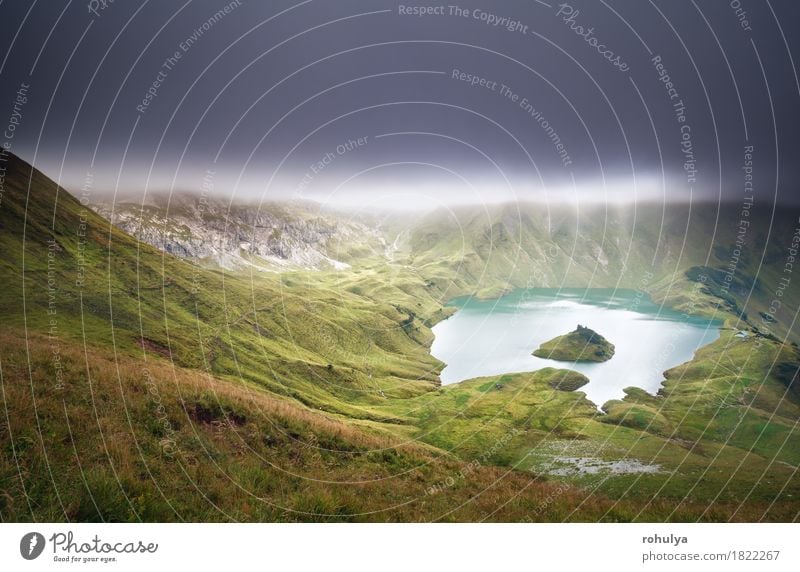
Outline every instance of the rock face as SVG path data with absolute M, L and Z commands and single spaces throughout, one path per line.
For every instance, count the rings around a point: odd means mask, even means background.
M 533 352 L 534 356 L 562 361 L 579 362 L 603 362 L 609 360 L 614 355 L 615 347 L 602 336 L 589 328 L 579 325 L 575 331 L 555 338 L 542 344 L 538 349 Z
M 111 221 L 114 225 L 135 236 L 142 241 L 174 255 L 216 265 L 233 270 L 249 267 L 269 271 L 308 270 L 340 270 L 349 268 L 352 261 L 361 257 L 382 256 L 390 248 L 379 231 L 363 223 L 327 214 L 320 214 L 314 205 L 281 203 L 231 204 L 227 201 L 188 194 L 150 197 L 144 205 L 139 201 L 119 201 L 113 205 L 106 203 L 92 205 L 94 210 Z

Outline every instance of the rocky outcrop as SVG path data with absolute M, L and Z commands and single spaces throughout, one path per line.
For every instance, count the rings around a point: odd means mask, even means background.
M 238 269 L 248 267 L 270 271 L 347 269 L 357 258 L 383 255 L 387 249 L 386 241 L 378 230 L 363 223 L 325 213 L 315 212 L 315 206 L 310 204 L 271 203 L 230 205 L 227 201 L 205 198 L 198 195 L 174 195 L 170 197 L 152 196 L 143 204 L 139 201 L 120 201 L 115 204 L 103 203 L 94 205 L 94 209 L 118 227 L 145 242 L 176 256 L 215 264 L 227 269 Z
M 540 345 L 532 354 L 537 357 L 561 361 L 582 362 L 603 362 L 612 358 L 616 347 L 598 333 L 587 327 L 578 325 L 576 330 L 565 335 L 559 336 Z

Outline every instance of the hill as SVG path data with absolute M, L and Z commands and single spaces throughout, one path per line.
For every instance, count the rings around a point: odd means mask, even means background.
M 534 356 L 562 361 L 576 362 L 580 361 L 603 362 L 613 358 L 615 347 L 602 336 L 589 328 L 579 325 L 576 330 L 543 343 L 533 352 Z
M 258 281 L 205 268 L 165 254 L 119 230 L 29 165 L 10 155 L 0 213 L 1 276 L 6 289 L 1 303 L 0 364 L 5 415 L 0 426 L 0 517 L 5 521 L 202 521 L 483 520 L 520 520 L 547 503 L 546 519 L 566 518 L 569 505 L 586 496 L 580 490 L 530 482 L 530 476 L 488 466 L 469 468 L 470 481 L 427 495 L 431 485 L 468 470 L 464 460 L 406 437 L 405 420 L 369 407 L 394 395 L 416 395 L 435 387 L 437 363 L 426 351 L 426 330 L 398 304 L 408 297 L 399 289 L 385 305 L 337 287 L 336 281 L 309 284 L 301 273 L 286 279 L 267 274 Z M 598 519 L 615 505 L 612 500 L 591 501 Z M 559 489 L 557 502 L 545 503 Z
M 747 208 L 731 203 L 665 204 L 647 203 L 628 206 L 580 205 L 540 205 L 522 203 L 457 208 L 432 212 L 410 230 L 408 261 L 436 285 L 446 290 L 446 298 L 472 293 L 490 298 L 513 289 L 537 287 L 626 288 L 640 291 L 671 308 L 699 315 L 735 315 L 737 326 L 799 343 L 800 335 L 792 323 L 800 305 L 800 288 L 786 288 L 787 277 L 791 282 L 791 261 L 800 239 L 800 208 L 786 205 L 759 204 Z M 692 293 L 700 287 L 705 295 L 699 298 Z
M 582 380 L 561 369 L 499 376 L 439 387 L 440 363 L 430 355 L 431 326 L 451 312 L 444 304 L 456 293 L 480 290 L 484 293 L 565 273 L 594 285 L 585 246 L 570 264 L 564 256 L 525 252 L 518 268 L 505 261 L 515 242 L 488 243 L 483 220 L 474 219 L 465 235 L 464 271 L 454 265 L 458 254 L 445 255 L 459 241 L 430 218 L 407 230 L 392 258 L 363 256 L 347 270 L 255 272 L 250 267 L 235 271 L 166 253 L 124 232 L 24 162 L 10 155 L 0 208 L 0 276 L 5 290 L 0 302 L 0 378 L 5 415 L 0 420 L 0 516 L 5 521 L 28 520 L 467 520 L 793 520 L 800 509 L 799 454 L 796 420 L 800 415 L 797 348 L 753 327 L 750 337 L 737 337 L 745 290 L 730 288 L 737 307 L 725 303 L 713 284 L 690 268 L 714 268 L 700 257 L 655 274 L 648 291 L 702 311 L 717 312 L 727 322 L 719 340 L 701 350 L 693 361 L 670 370 L 658 396 L 629 388 L 625 400 L 608 402 L 600 414 L 579 390 Z M 532 223 L 519 227 L 533 250 L 533 237 L 553 233 Z M 610 258 L 606 281 L 622 264 Z M 780 255 L 767 270 L 780 276 Z M 775 332 L 785 318 L 776 313 Z M 783 253 L 769 242 L 765 251 Z M 488 261 L 484 279 L 479 260 Z M 599 470 L 580 471 L 587 462 Z

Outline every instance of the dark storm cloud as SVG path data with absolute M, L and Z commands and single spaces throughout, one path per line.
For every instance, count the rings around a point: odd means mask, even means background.
M 362 199 L 378 187 L 397 193 L 424 191 L 444 200 L 573 195 L 573 183 L 583 198 L 631 198 L 636 184 L 639 197 L 686 199 L 690 194 L 739 200 L 743 193 L 744 148 L 751 145 L 758 196 L 772 200 L 778 180 L 780 199 L 789 200 L 797 185 L 796 159 L 800 154 L 797 114 L 800 93 L 790 53 L 798 48 L 795 27 L 800 11 L 795 2 L 667 2 L 574 0 L 568 4 L 527 1 L 492 2 L 468 0 L 457 5 L 348 0 L 295 2 L 155 1 L 140 3 L 100 2 L 5 2 L 0 6 L 4 63 L 0 93 L 0 117 L 18 122 L 7 146 L 74 189 L 83 185 L 89 171 L 97 190 L 156 188 L 198 189 L 211 170 L 217 192 L 261 193 L 271 180 L 270 194 L 322 197 L 341 187 L 336 196 Z

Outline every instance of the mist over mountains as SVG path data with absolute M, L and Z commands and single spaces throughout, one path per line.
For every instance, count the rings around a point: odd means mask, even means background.
M 531 205 L 444 209 L 414 218 L 323 213 L 297 205 L 229 205 L 187 197 L 119 204 L 116 225 L 14 155 L 8 155 L 0 214 L 4 298 L 0 299 L 4 401 L 11 421 L 1 435 L 16 456 L 0 455 L 0 474 L 10 486 L 0 500 L 3 518 L 65 520 L 451 520 L 598 519 L 631 520 L 698 519 L 791 519 L 797 509 L 797 448 L 782 446 L 793 441 L 800 404 L 797 381 L 800 367 L 793 326 L 798 290 L 783 286 L 799 213 L 752 213 L 752 227 L 742 236 L 733 211 L 712 205 L 544 211 Z M 495 296 L 515 288 L 570 286 L 629 288 L 681 312 L 722 320 L 719 339 L 698 351 L 693 360 L 669 370 L 657 395 L 627 387 L 624 398 L 594 405 L 579 389 L 586 379 L 566 368 L 473 379 L 442 387 L 438 376 L 444 364 L 431 355 L 432 326 L 453 313 L 447 302 L 459 295 Z M 557 476 L 565 458 L 593 464 L 597 473 Z M 457 471 L 471 475 L 462 487 L 439 486 Z M 197 486 L 214 502 L 197 502 Z M 558 502 L 545 502 L 558 485 Z M 778 289 L 783 304 L 773 308 Z
M 327 208 L 311 201 L 274 202 L 228 201 L 188 194 L 150 194 L 144 204 L 131 200 L 97 203 L 92 207 L 119 228 L 168 253 L 222 269 L 281 272 L 302 270 L 337 271 L 378 263 L 413 269 L 445 289 L 444 297 L 474 292 L 487 297 L 514 288 L 547 287 L 587 287 L 643 289 L 675 307 L 687 302 L 681 289 L 702 277 L 722 303 L 742 313 L 743 322 L 797 338 L 791 329 L 797 289 L 780 288 L 781 280 L 792 276 L 775 265 L 791 258 L 800 212 L 792 208 L 775 209 L 770 205 L 701 202 L 693 204 L 647 202 L 630 205 L 539 205 L 531 202 L 441 207 L 417 214 L 366 209 Z M 786 304 L 772 304 L 779 295 Z

